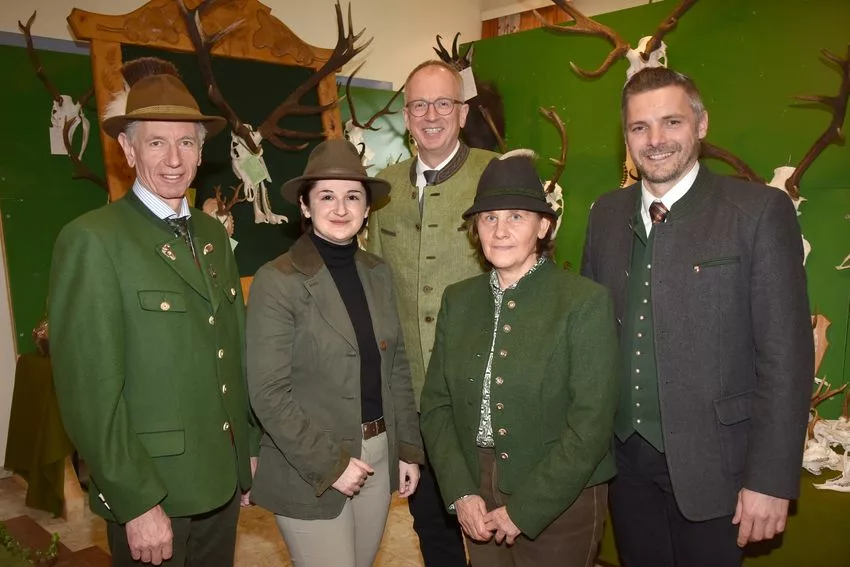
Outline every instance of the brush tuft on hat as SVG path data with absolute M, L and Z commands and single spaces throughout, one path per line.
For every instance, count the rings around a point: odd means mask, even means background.
M 154 57 L 143 57 L 128 62 L 122 66 L 121 72 L 128 86 L 131 87 L 137 83 L 141 79 L 155 75 L 172 75 L 180 79 L 179 72 L 173 63 Z

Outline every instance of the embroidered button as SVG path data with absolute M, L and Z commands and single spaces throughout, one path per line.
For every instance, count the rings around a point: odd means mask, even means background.
M 507 429 L 503 428 L 500 428 L 498 431 L 499 436 L 501 436 L 503 437 L 507 435 Z
M 222 390 L 222 394 L 226 394 L 227 392 L 227 385 L 225 384 L 223 384 L 221 390 Z
M 699 273 L 701 268 L 697 265 L 695 265 L 693 266 L 693 270 L 695 273 Z
M 214 325 L 215 323 L 215 318 L 214 316 L 210 316 L 208 320 L 208 321 L 210 325 Z
M 506 333 L 510 333 L 512 330 L 512 329 L 511 325 L 507 324 L 506 323 L 503 327 L 503 331 Z
M 206 243 L 203 248 L 203 254 L 206 255 L 214 251 L 214 245 L 210 243 Z
M 387 345 L 386 341 L 383 340 L 379 342 L 379 349 L 382 351 L 386 351 L 387 349 Z
M 162 311 L 166 311 L 170 310 L 171 306 L 169 302 L 165 301 L 163 301 L 160 305 L 160 307 Z
M 230 425 L 228 422 L 224 422 L 223 426 L 223 430 L 226 431 L 230 429 Z
M 504 409 L 504 404 L 500 402 L 499 402 L 497 403 L 496 404 L 496 409 L 500 411 Z
M 237 293 L 237 292 L 235 288 L 231 288 L 230 290 L 230 294 L 235 297 Z
M 505 358 L 508 356 L 508 351 L 504 349 L 503 349 L 499 351 L 499 356 L 504 359 Z
M 507 303 L 507 308 L 513 310 L 516 306 L 516 301 L 512 300 L 509 300 Z
M 509 459 L 509 455 L 507 452 L 504 452 L 500 453 L 500 459 L 503 460 L 507 460 Z
M 501 377 L 497 377 L 496 376 L 495 381 L 497 385 L 501 385 L 504 383 L 504 379 Z
M 427 316 L 424 318 L 425 322 L 430 323 L 434 321 L 434 318 L 431 316 Z
M 223 349 L 219 349 L 217 352 L 217 355 L 219 359 L 223 359 L 225 353 Z

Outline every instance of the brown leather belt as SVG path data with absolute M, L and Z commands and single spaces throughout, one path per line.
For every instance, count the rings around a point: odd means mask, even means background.
M 361 424 L 363 439 L 367 440 L 380 434 L 386 432 L 386 427 L 384 418 L 383 416 L 375 420 Z

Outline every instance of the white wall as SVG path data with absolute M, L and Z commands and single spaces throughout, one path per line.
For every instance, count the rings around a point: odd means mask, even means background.
M 482 0 L 481 19 L 487 20 L 553 5 L 552 0 Z M 572 4 L 586 16 L 591 16 L 620 10 L 644 4 L 648 4 L 651 0 L 571 0 Z M 671 2 L 671 11 L 675 5 Z
M 374 40 L 366 53 L 368 62 L 357 75 L 364 78 L 389 81 L 400 87 L 410 69 L 420 62 L 434 56 L 432 49 L 436 33 L 451 39 L 456 32 L 461 32 L 461 41 L 472 41 L 480 38 L 481 20 L 480 14 L 481 0 L 432 0 L 425 2 L 418 0 L 351 0 L 355 29 L 367 28 L 366 35 L 373 36 Z M 144 0 L 31 0 L 27 2 L 8 0 L 0 0 L 0 31 L 18 32 L 17 20 L 25 22 L 34 9 L 39 12 L 33 30 L 33 35 L 63 39 L 72 39 L 65 20 L 73 7 L 93 12 L 117 15 L 130 12 L 144 4 Z M 336 41 L 334 0 L 265 0 L 265 4 L 271 7 L 273 15 L 285 23 L 304 41 L 322 47 L 332 47 Z M 353 64 L 343 69 L 343 75 L 354 69 Z M 344 11 L 347 6 L 346 0 L 341 0 Z
M 3 240 L 2 221 L 2 216 L 0 216 L 0 466 L 2 465 L 6 450 L 8 433 L 8 428 L 13 392 L 15 367 L 17 358 L 13 321 L 12 317 L 5 258 L 5 248 Z M 8 475 L 0 467 L 0 478 Z

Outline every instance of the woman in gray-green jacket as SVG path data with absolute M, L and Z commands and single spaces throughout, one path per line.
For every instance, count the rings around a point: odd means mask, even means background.
M 405 498 L 415 491 L 419 476 L 419 465 L 424 459 L 413 394 L 389 268 L 379 258 L 358 249 L 356 237 L 368 215 L 370 202 L 384 198 L 390 190 L 386 182 L 368 177 L 353 146 L 345 140 L 327 140 L 312 151 L 304 175 L 285 183 L 282 196 L 300 205 L 305 233 L 286 253 L 257 270 L 250 292 L 247 321 L 247 355 L 249 392 L 253 408 L 264 431 L 252 493 L 252 500 L 273 512 L 296 567 L 371 567 L 379 547 L 393 490 Z
M 551 258 L 554 215 L 529 157 L 508 155 L 491 161 L 481 176 L 474 203 L 463 215 L 471 223 L 471 235 L 492 271 L 446 288 L 437 322 L 436 338 L 421 400 L 421 429 L 446 506 L 457 513 L 466 536 L 473 566 L 593 566 L 608 502 L 606 483 L 615 473 L 610 447 L 617 393 L 616 376 L 617 345 L 610 297 L 603 287 L 555 265 Z

